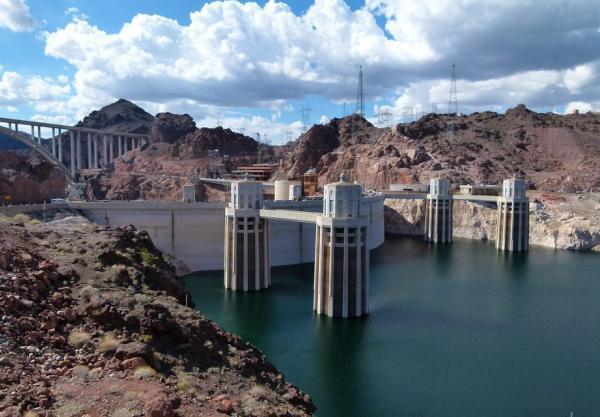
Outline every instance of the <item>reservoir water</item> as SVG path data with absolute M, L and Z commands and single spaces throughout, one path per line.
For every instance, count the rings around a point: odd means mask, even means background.
M 492 244 L 478 241 L 458 240 L 448 246 L 430 246 L 417 239 L 388 236 L 383 246 L 371 252 L 371 315 L 361 319 L 333 319 L 317 316 L 312 311 L 312 265 L 272 269 L 272 288 L 262 292 L 236 293 L 224 291 L 222 272 L 192 274 L 185 280 L 198 308 L 202 313 L 260 348 L 289 380 L 311 395 L 317 405 L 319 417 L 367 417 L 390 416 L 423 417 L 570 417 L 600 416 L 600 256 L 532 247 L 528 254 L 508 255 L 498 253 Z

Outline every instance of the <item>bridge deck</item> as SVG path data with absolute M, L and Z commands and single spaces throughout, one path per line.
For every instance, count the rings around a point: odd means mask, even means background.
M 141 138 L 147 138 L 148 134 L 120 132 L 116 131 L 114 132 L 106 130 L 89 128 L 84 127 L 70 126 L 50 123 L 37 121 L 32 121 L 0 117 L 0 123 L 9 123 L 24 126 L 38 126 L 43 128 L 58 129 L 66 131 L 78 131 L 88 133 L 94 133 L 118 136 L 123 136 Z

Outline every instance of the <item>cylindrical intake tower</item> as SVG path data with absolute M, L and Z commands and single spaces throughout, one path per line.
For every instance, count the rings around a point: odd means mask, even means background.
M 515 178 L 503 180 L 502 195 L 498 200 L 497 238 L 496 242 L 496 246 L 499 250 L 510 251 L 527 251 L 529 239 L 529 200 L 526 196 L 527 184 L 525 180 Z
M 369 267 L 368 228 L 367 217 L 360 214 L 360 203 L 362 195 L 362 186 L 345 181 L 343 175 L 341 181 L 324 186 L 324 202 L 323 215 L 319 216 L 317 222 L 315 246 L 314 294 L 313 307 L 317 313 L 335 317 L 356 317 L 368 314 L 369 308 Z
M 430 180 L 430 191 L 426 198 L 425 219 L 425 229 L 424 233 L 426 241 L 437 243 L 448 243 L 453 241 L 452 217 L 453 201 L 450 192 L 450 183 L 449 179 L 435 178 Z
M 231 201 L 225 212 L 225 245 L 224 284 L 227 289 L 247 291 L 264 289 L 270 286 L 270 266 L 268 236 L 268 220 L 260 218 L 260 210 L 262 206 L 263 198 L 262 183 L 252 180 L 241 180 L 231 184 Z

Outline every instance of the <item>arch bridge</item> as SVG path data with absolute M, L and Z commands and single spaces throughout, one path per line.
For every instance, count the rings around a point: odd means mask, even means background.
M 148 143 L 148 135 L 71 126 L 36 121 L 5 118 L 0 117 L 0 140 L 4 137 L 9 137 L 22 143 L 62 170 L 70 184 L 75 183 L 82 170 L 86 169 L 91 170 L 106 167 L 113 162 L 114 158 L 118 157 L 133 149 L 138 148 Z

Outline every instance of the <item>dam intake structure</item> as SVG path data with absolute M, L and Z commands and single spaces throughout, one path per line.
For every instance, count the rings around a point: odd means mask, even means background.
M 502 196 L 498 200 L 498 211 L 497 234 L 496 246 L 499 250 L 508 251 L 527 251 L 529 240 L 529 200 L 526 196 L 526 185 L 525 181 L 518 179 L 507 179 L 503 181 Z
M 450 193 L 450 181 L 447 179 L 436 178 L 430 180 L 430 192 L 426 195 L 425 222 L 425 227 L 424 236 L 426 241 L 436 243 L 449 243 L 453 241 L 452 224 L 452 209 L 453 211 L 452 197 Z
M 361 213 L 362 185 L 347 182 L 343 175 L 339 182 L 325 186 L 322 214 L 290 210 L 263 209 L 263 183 L 247 179 L 231 183 L 231 201 L 225 212 L 225 231 L 224 284 L 226 289 L 242 291 L 261 290 L 270 286 L 269 232 L 269 219 L 315 224 L 315 251 L 313 311 L 332 317 L 357 317 L 368 314 L 369 258 L 368 238 L 369 232 L 369 222 L 367 216 Z
M 337 183 L 325 185 L 323 215 L 318 217 L 316 230 L 313 309 L 318 313 L 334 317 L 359 317 L 369 313 L 368 289 L 369 285 L 369 251 L 367 244 L 368 223 L 366 217 L 360 213 L 362 190 L 361 185 L 346 182 L 344 177 Z
M 430 180 L 429 193 L 425 195 L 416 193 L 404 194 L 387 194 L 385 198 L 392 199 L 415 200 L 425 200 L 425 217 L 423 234 L 425 241 L 435 243 L 451 243 L 453 239 L 453 200 L 462 200 L 487 203 L 495 203 L 497 207 L 497 219 L 496 248 L 501 251 L 510 251 L 519 252 L 528 251 L 529 245 L 529 199 L 526 195 L 527 185 L 526 180 L 515 178 L 505 179 L 502 186 L 501 195 L 451 194 L 450 180 L 442 178 L 434 178 Z
M 247 291 L 264 289 L 270 287 L 270 266 L 268 230 L 268 221 L 260 217 L 260 210 L 263 204 L 263 190 L 262 183 L 252 180 L 244 180 L 231 183 L 231 200 L 230 207 L 225 208 L 225 230 L 224 283 L 226 289 Z

